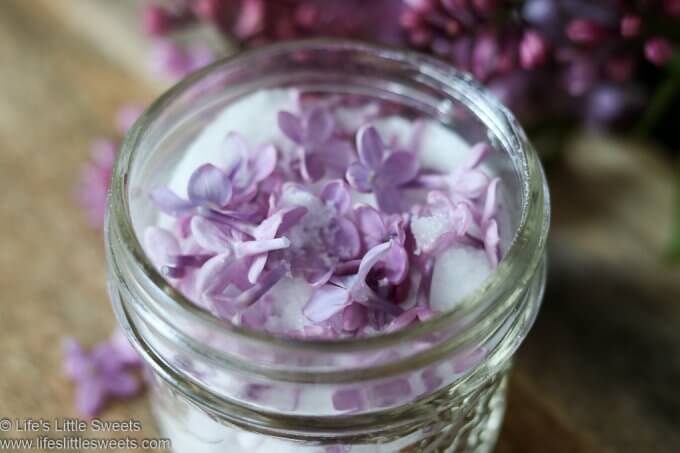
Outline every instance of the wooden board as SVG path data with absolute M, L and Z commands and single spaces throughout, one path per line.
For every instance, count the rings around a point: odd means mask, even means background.
M 509 407 L 497 449 L 499 453 L 593 452 L 680 452 L 680 323 L 680 272 L 662 260 L 670 229 L 673 172 L 667 156 L 649 146 L 594 137 L 581 137 L 572 142 L 564 165 L 550 171 L 554 214 L 550 251 L 550 277 L 546 298 L 536 326 L 518 353 L 510 387 Z M 145 102 L 157 95 L 162 85 L 153 84 L 141 62 L 146 52 L 135 21 L 135 2 L 95 0 L 3 0 L 0 4 L 0 190 L 0 345 L 5 354 L 0 381 L 0 416 L 46 418 L 73 416 L 72 389 L 61 370 L 61 341 L 69 334 L 91 344 L 101 339 L 115 324 L 105 292 L 105 269 L 100 232 L 88 230 L 83 214 L 74 204 L 74 187 L 93 137 L 112 135 L 111 121 L 117 107 L 131 101 Z M 154 436 L 153 422 L 143 399 L 113 406 L 103 415 L 109 419 L 138 419 L 145 426 L 140 438 Z

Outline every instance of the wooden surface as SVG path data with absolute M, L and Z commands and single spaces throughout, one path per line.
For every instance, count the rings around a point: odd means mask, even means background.
M 672 200 L 672 167 L 657 148 L 584 136 L 572 142 L 564 166 L 550 171 L 554 214 L 550 251 L 550 277 L 544 305 L 532 333 L 518 353 L 510 387 L 509 405 L 497 453 L 680 452 L 680 281 L 680 271 L 662 260 L 668 238 Z M 0 5 L 0 289 L 0 346 L 4 355 L 0 371 L 0 416 L 46 418 L 73 416 L 72 388 L 62 374 L 60 347 L 63 338 L 70 334 L 92 344 L 108 333 L 114 323 L 105 292 L 105 270 L 100 232 L 88 230 L 84 217 L 74 202 L 74 186 L 93 137 L 113 134 L 111 124 L 116 108 L 129 101 L 146 101 L 158 94 L 161 85 L 153 84 L 141 62 L 144 52 L 129 2 L 101 0 L 1 0 Z M 144 400 L 111 406 L 103 415 L 110 419 L 139 419 L 145 427 L 141 437 L 154 436 L 153 423 Z M 0 433 L 0 438 L 20 435 Z

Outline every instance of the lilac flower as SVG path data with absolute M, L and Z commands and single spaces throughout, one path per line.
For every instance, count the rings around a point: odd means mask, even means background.
M 64 361 L 65 373 L 77 384 L 76 395 L 76 404 L 79 412 L 83 415 L 89 417 L 97 416 L 107 401 L 112 398 L 126 399 L 137 395 L 142 389 L 141 381 L 130 368 L 130 357 L 127 352 L 121 353 L 120 347 L 109 342 L 104 342 L 97 345 L 90 351 L 86 351 L 76 340 L 71 339 L 66 342 L 64 349 L 65 355 Z
M 276 148 L 270 144 L 266 144 L 252 151 L 241 136 L 235 133 L 230 133 L 223 144 L 223 155 L 229 155 L 238 156 L 237 160 L 228 171 L 229 177 L 233 185 L 233 192 L 231 203 L 235 205 L 250 201 L 257 193 L 259 184 L 265 182 L 275 171 L 278 160 L 278 154 Z
M 349 158 L 350 149 L 347 143 L 333 137 L 335 125 L 334 119 L 328 110 L 316 106 L 306 110 L 300 117 L 285 111 L 279 112 L 278 119 L 279 127 L 286 137 L 297 145 L 300 155 L 301 171 L 303 178 L 307 181 L 317 181 L 329 170 L 340 172 L 346 168 Z
M 370 249 L 362 259 L 357 274 L 351 276 L 332 279 L 330 283 L 317 289 L 303 309 L 303 314 L 313 322 L 324 322 L 354 302 L 358 302 L 370 308 L 395 314 L 399 314 L 401 310 L 395 305 L 377 298 L 366 282 L 369 273 L 378 262 L 386 256 L 392 246 L 392 242 L 386 242 Z
M 230 175 L 211 164 L 204 164 L 195 170 L 190 178 L 187 189 L 188 199 L 182 199 L 173 192 L 166 188 L 160 188 L 152 191 L 151 196 L 157 207 L 163 212 L 171 216 L 180 217 L 191 215 L 201 215 L 213 220 L 227 222 L 248 218 L 248 213 L 225 209 L 232 203 L 233 187 Z
M 99 226 L 103 225 L 106 208 L 109 185 L 112 174 L 115 161 L 117 145 L 108 140 L 99 140 L 92 146 L 91 161 L 86 166 L 82 172 L 81 179 L 77 194 L 81 205 L 86 209 L 88 215 L 89 223 L 93 226 Z
M 358 191 L 366 193 L 373 192 L 380 208 L 387 213 L 395 213 L 403 211 L 403 206 L 400 188 L 414 179 L 419 169 L 417 158 L 414 153 L 406 151 L 395 151 L 386 155 L 386 147 L 377 130 L 371 126 L 364 126 L 357 132 L 357 148 L 360 160 L 352 163 L 347 169 L 346 177 L 352 187 Z
M 371 248 L 387 241 L 391 242 L 392 246 L 383 259 L 380 260 L 376 267 L 383 270 L 386 279 L 392 284 L 400 284 L 408 274 L 409 266 L 408 253 L 405 248 L 404 244 L 406 236 L 404 229 L 406 222 L 403 216 L 397 215 L 384 216 L 372 207 L 363 205 L 355 208 L 355 215 L 359 229 L 362 233 L 367 246 Z
M 153 226 L 146 229 L 144 237 L 145 250 L 153 262 L 166 277 L 176 279 L 184 277 L 187 273 L 188 269 L 201 267 L 212 255 L 201 253 L 183 253 L 179 242 L 173 233 L 161 227 Z
M 255 283 L 266 265 L 269 252 L 288 248 L 291 244 L 288 238 L 280 236 L 286 232 L 306 214 L 307 210 L 303 206 L 279 211 L 265 219 L 261 224 L 252 229 L 253 240 L 238 240 L 231 234 L 230 228 L 198 216 L 193 218 L 191 222 L 191 231 L 198 244 L 207 250 L 229 257 L 240 259 L 247 257 L 254 257 L 253 261 L 249 267 L 248 276 L 249 283 Z

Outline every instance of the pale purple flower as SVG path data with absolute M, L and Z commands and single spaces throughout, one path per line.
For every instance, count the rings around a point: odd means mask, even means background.
M 371 248 L 388 241 L 393 245 L 383 258 L 377 263 L 376 268 L 380 269 L 388 281 L 392 284 L 400 284 L 406 277 L 409 270 L 409 257 L 404 245 L 406 236 L 405 229 L 407 222 L 402 215 L 383 215 L 375 209 L 369 206 L 364 205 L 357 207 L 354 211 L 358 227 L 361 232 L 368 247 Z
M 237 161 L 228 171 L 231 180 L 234 186 L 234 198 L 232 202 L 239 203 L 251 200 L 257 191 L 258 185 L 268 179 L 276 169 L 278 161 L 278 153 L 276 147 L 271 144 L 266 144 L 257 148 L 251 149 L 240 135 L 235 133 L 230 133 L 227 137 L 223 145 L 223 153 L 226 155 L 234 155 L 238 156 Z
M 135 396 L 142 390 L 142 383 L 130 366 L 130 356 L 128 352 L 121 352 L 119 343 L 104 342 L 96 345 L 89 351 L 85 350 L 75 339 L 68 339 L 64 347 L 64 366 L 66 375 L 76 383 L 76 405 L 79 411 L 83 416 L 90 417 L 96 416 L 101 410 L 107 401 L 111 399 L 127 399 Z
M 144 236 L 145 251 L 155 265 L 166 277 L 175 279 L 184 277 L 187 273 L 188 269 L 201 267 L 207 260 L 211 258 L 211 255 L 203 253 L 183 253 L 182 248 L 176 236 L 170 231 L 164 228 L 155 226 L 146 228 Z
M 167 188 L 159 188 L 152 191 L 151 196 L 157 207 L 166 214 L 177 217 L 181 217 L 189 215 L 200 215 L 215 221 L 229 222 L 247 219 L 252 212 L 227 209 L 232 201 L 233 187 L 231 175 L 212 164 L 204 164 L 195 170 L 190 177 L 187 189 L 188 199 L 181 198 Z
M 278 115 L 278 125 L 284 135 L 296 144 L 299 151 L 302 177 L 307 181 L 317 181 L 329 171 L 333 170 L 337 173 L 341 173 L 347 166 L 350 156 L 350 148 L 347 142 L 334 137 L 335 122 L 333 117 L 329 111 L 319 106 L 313 106 L 303 112 L 301 116 L 297 116 L 289 112 L 281 111 Z
M 323 285 L 339 269 L 349 262 L 354 262 L 361 252 L 361 240 L 357 227 L 349 217 L 351 213 L 351 196 L 345 183 L 340 180 L 330 180 L 322 187 L 318 199 L 318 208 L 313 209 L 296 230 L 296 244 L 282 256 L 291 263 L 291 272 L 296 276 L 302 276 L 306 281 L 314 286 Z M 294 185 L 288 185 L 286 190 L 301 191 L 311 199 L 318 198 L 305 188 Z
M 331 282 L 317 289 L 303 309 L 303 314 L 313 322 L 324 322 L 354 302 L 360 303 L 370 308 L 398 315 L 401 311 L 397 306 L 376 297 L 366 282 L 369 273 L 378 262 L 386 256 L 392 246 L 392 242 L 386 242 L 370 249 L 362 259 L 357 274 L 346 277 L 339 277 L 331 280 Z
M 364 126 L 358 131 L 356 140 L 359 160 L 354 162 L 347 168 L 346 177 L 351 186 L 357 191 L 366 193 L 373 192 L 375 196 L 380 209 L 388 213 L 402 212 L 404 207 L 401 188 L 417 176 L 419 169 L 417 157 L 414 153 L 406 151 L 393 151 L 388 153 L 385 145 L 377 130 L 371 126 Z

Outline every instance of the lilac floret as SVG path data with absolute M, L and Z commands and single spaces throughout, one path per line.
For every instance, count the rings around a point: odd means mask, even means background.
M 359 160 L 354 162 L 347 167 L 346 177 L 352 187 L 357 191 L 366 193 L 374 192 L 379 208 L 388 213 L 402 212 L 405 206 L 401 194 L 400 187 L 410 182 L 417 176 L 419 168 L 416 153 L 405 151 L 394 151 L 388 154 L 386 147 L 377 130 L 371 126 L 365 126 L 358 131 L 356 140 Z

